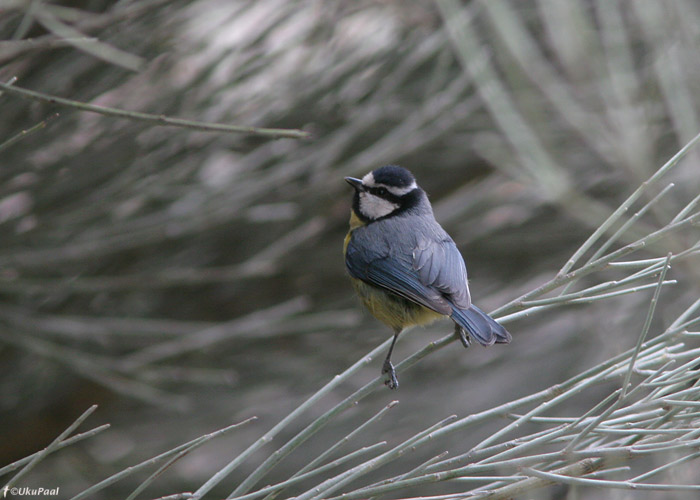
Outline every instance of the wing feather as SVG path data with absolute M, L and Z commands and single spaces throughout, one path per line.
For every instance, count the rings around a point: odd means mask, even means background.
M 425 237 L 415 238 L 408 248 L 403 248 L 396 243 L 377 237 L 382 234 L 374 230 L 374 238 L 368 238 L 368 231 L 355 230 L 346 250 L 346 265 L 351 275 L 372 285 L 384 288 L 394 293 L 442 314 L 451 315 L 452 307 L 467 308 L 470 304 L 466 270 L 462 257 L 453 241 L 443 232 L 441 240 L 432 240 Z
M 417 272 L 423 284 L 439 291 L 445 296 L 456 306 L 460 308 L 468 308 L 471 304 L 467 281 L 467 271 L 462 257 L 454 242 L 449 237 L 439 240 L 430 240 L 426 238 L 420 238 L 413 254 L 413 267 Z

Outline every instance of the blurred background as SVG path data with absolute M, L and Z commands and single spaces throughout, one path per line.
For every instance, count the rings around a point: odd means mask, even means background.
M 430 196 L 438 219 L 456 241 L 466 260 L 474 302 L 488 312 L 549 280 L 585 239 L 637 186 L 700 131 L 700 5 L 690 0 L 506 1 L 488 2 L 223 0 L 7 2 L 0 12 L 0 80 L 20 87 L 103 106 L 212 122 L 304 129 L 312 139 L 282 139 L 164 127 L 87 113 L 6 93 L 0 96 L 0 144 L 46 120 L 45 126 L 0 149 L 0 467 L 43 448 L 92 403 L 100 404 L 90 424 L 111 423 L 111 429 L 46 459 L 26 483 L 59 487 L 66 498 L 111 474 L 200 435 L 256 415 L 258 420 L 180 460 L 148 497 L 192 490 L 334 376 L 386 339 L 392 333 L 367 314 L 352 295 L 341 255 L 352 191 L 343 180 L 391 162 L 410 168 Z M 507 324 L 514 337 L 512 345 L 467 350 L 455 342 L 400 375 L 401 389 L 376 391 L 273 472 L 277 480 L 393 399 L 401 401 L 373 430 L 369 439 L 396 442 L 451 414 L 463 416 L 548 387 L 634 345 L 652 293 L 648 291 L 591 304 L 552 310 Z M 659 227 L 700 192 L 699 151 L 692 151 L 666 180 L 676 185 L 641 221 L 649 228 Z M 680 284 L 664 290 L 655 321 L 660 329 L 699 296 L 698 257 L 680 263 L 670 272 Z M 450 332 L 451 322 L 442 322 L 402 336 L 393 357 L 397 361 Z M 382 361 L 376 358 L 332 396 L 329 405 L 379 375 Z M 226 480 L 217 493 L 223 497 L 266 456 L 262 451 Z M 696 231 L 667 238 L 648 255 L 662 255 L 699 238 Z M 127 495 L 140 481 L 131 478 L 113 487 L 104 499 Z M 474 443 L 489 433 L 487 426 L 474 431 Z M 568 410 L 573 413 L 590 407 L 579 401 Z M 459 32 L 446 19 L 469 26 Z

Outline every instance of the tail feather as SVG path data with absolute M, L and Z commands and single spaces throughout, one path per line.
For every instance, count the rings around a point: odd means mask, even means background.
M 494 320 L 479 308 L 472 304 L 468 309 L 462 309 L 454 308 L 450 318 L 467 331 L 471 337 L 475 339 L 481 344 L 485 346 L 489 346 L 495 343 L 509 343 L 512 338 L 510 333 L 501 325 Z

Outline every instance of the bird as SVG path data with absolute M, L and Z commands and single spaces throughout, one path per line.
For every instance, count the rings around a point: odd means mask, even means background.
M 472 303 L 464 260 L 454 241 L 436 220 L 427 194 L 417 185 L 415 177 L 408 169 L 395 165 L 386 165 L 375 169 L 361 178 L 345 177 L 345 181 L 354 189 L 349 230 L 344 241 L 344 254 L 346 267 L 356 294 L 373 316 L 393 330 L 393 339 L 382 367 L 382 375 L 388 375 L 385 384 L 391 389 L 398 389 L 399 383 L 390 357 L 400 333 L 409 327 L 427 324 L 447 316 L 455 323 L 454 332 L 466 349 L 474 338 L 480 345 L 489 346 L 495 343 L 508 344 L 513 337 L 505 328 Z

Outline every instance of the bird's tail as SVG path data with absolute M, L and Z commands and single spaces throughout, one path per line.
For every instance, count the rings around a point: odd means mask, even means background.
M 467 331 L 471 337 L 475 339 L 481 344 L 485 346 L 489 346 L 495 343 L 509 343 L 512 339 L 511 335 L 507 330 L 479 308 L 472 304 L 468 309 L 459 309 L 454 307 L 450 318 Z

